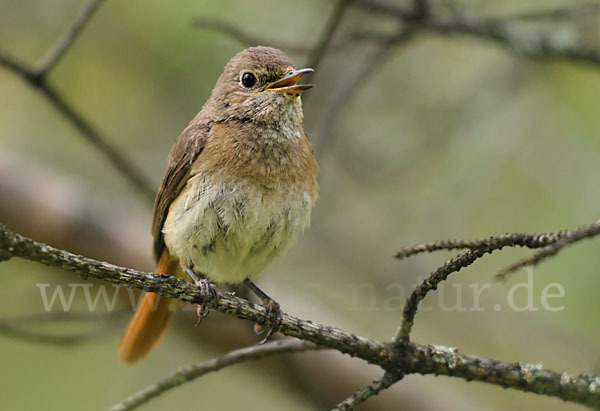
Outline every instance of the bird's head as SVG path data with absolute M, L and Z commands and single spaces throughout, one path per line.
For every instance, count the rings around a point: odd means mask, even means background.
M 233 57 L 226 65 L 222 74 L 219 78 L 208 102 L 211 106 L 212 116 L 220 119 L 235 118 L 245 121 L 253 121 L 259 123 L 277 123 L 282 120 L 301 121 L 302 115 L 300 94 L 314 86 L 307 84 L 298 84 L 299 80 L 305 75 L 314 71 L 309 68 L 298 70 L 287 55 L 281 51 L 270 47 L 253 47 L 242 51 Z

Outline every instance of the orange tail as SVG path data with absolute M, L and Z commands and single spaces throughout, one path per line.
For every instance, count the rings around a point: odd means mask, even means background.
M 156 345 L 164 333 L 174 313 L 176 306 L 176 300 L 160 296 L 154 293 L 146 293 L 141 303 L 129 324 L 122 338 L 120 345 L 120 358 L 122 362 L 133 363 L 147 354 L 154 345 Z M 166 249 L 162 254 L 157 264 L 155 272 L 159 274 L 165 274 L 176 275 L 178 268 L 178 261 L 172 260 Z

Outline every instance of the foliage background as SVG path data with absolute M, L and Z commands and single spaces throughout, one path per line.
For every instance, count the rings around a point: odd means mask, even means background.
M 328 139 L 316 152 L 321 166 L 321 193 L 311 227 L 287 257 L 267 271 L 259 282 L 288 312 L 382 340 L 390 338 L 400 319 L 402 294 L 450 255 L 428 255 L 397 263 L 391 256 L 398 247 L 443 238 L 478 238 L 509 231 L 552 231 L 598 220 L 600 158 L 599 67 L 552 61 L 533 61 L 512 55 L 490 44 L 467 39 L 425 35 L 396 48 L 378 69 L 365 78 L 326 137 L 318 134 L 333 93 L 345 85 L 344 76 L 372 46 L 361 41 L 329 56 L 312 80 L 317 85 L 305 103 L 306 134 Z M 246 46 L 224 34 L 192 26 L 192 17 L 216 18 L 277 44 L 313 45 L 334 3 L 327 1 L 183 1 L 106 1 L 48 79 L 158 185 L 169 148 L 176 136 L 201 107 L 228 58 Z M 413 338 L 419 342 L 457 346 L 461 351 L 512 361 L 538 362 L 551 369 L 594 374 L 600 373 L 598 244 L 596 240 L 580 244 L 534 270 L 534 304 L 539 307 L 541 290 L 549 283 L 559 283 L 565 288 L 562 311 L 513 312 L 506 305 L 508 289 L 527 278 L 524 271 L 502 283 L 492 282 L 496 270 L 528 253 L 510 250 L 488 258 L 452 278 L 424 301 L 433 310 L 419 313 Z M 193 312 L 180 311 L 170 333 L 146 360 L 133 367 L 118 363 L 116 347 L 128 313 L 83 344 L 57 347 L 0 335 L 2 409 L 103 409 L 182 365 L 200 361 L 242 344 L 229 329 L 237 327 L 253 341 L 251 326 L 214 314 L 200 328 L 193 328 Z M 71 204 L 47 191 L 56 176 L 78 192 L 90 219 L 114 215 L 126 222 L 127 241 L 136 241 L 144 256 L 131 263 L 149 270 L 151 209 L 96 151 L 37 92 L 7 70 L 0 69 L 0 166 L 48 170 L 28 189 L 61 208 Z M 192 407 L 218 409 L 301 409 L 330 406 L 346 396 L 339 385 L 357 388 L 374 378 L 370 367 L 335 353 L 299 354 L 307 360 L 268 360 L 232 367 L 171 392 L 148 405 L 147 409 Z M 583 409 L 559 400 L 441 377 L 411 376 L 362 407 L 380 410 L 393 402 L 399 409 Z M 73 18 L 81 1 L 0 0 L 0 49 L 27 62 L 36 62 Z M 44 311 L 37 283 L 69 284 L 72 276 L 21 260 L 0 264 L 0 312 L 3 318 Z M 474 1 L 463 2 L 479 13 L 510 13 L 576 3 L 555 1 Z M 439 304 L 440 293 L 451 307 L 462 289 L 462 306 L 472 307 L 472 284 L 493 283 L 480 299 L 484 311 L 444 311 Z M 386 21 L 354 11 L 343 22 L 344 30 L 363 27 L 386 29 Z M 90 324 L 33 324 L 32 330 L 59 333 L 79 332 Z M 3 208 L 19 206 L 7 195 L 0 197 Z M 85 310 L 83 294 L 78 292 L 74 307 Z M 289 53 L 301 67 L 307 56 Z M 517 293 L 519 305 L 526 305 L 526 293 Z M 213 334 L 210 344 L 203 344 L 204 332 Z M 0 220 L 17 229 L 7 216 L 0 214 Z M 52 224 L 41 216 L 38 224 Z M 3 173 L 0 180 L 17 176 Z M 37 238 L 35 230 L 23 234 Z

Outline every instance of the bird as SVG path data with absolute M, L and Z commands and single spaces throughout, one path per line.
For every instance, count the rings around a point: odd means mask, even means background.
M 303 128 L 302 93 L 314 86 L 310 84 L 299 84 L 300 78 L 314 71 L 310 68 L 298 69 L 284 52 L 270 47 L 258 46 L 244 49 L 229 60 L 204 105 L 175 141 L 169 153 L 167 164 L 155 201 L 152 228 L 157 274 L 174 275 L 197 284 L 204 296 L 219 298 L 214 284 L 244 284 L 259 297 L 266 309 L 271 325 L 262 343 L 276 332 L 283 315 L 278 303 L 252 282 L 264 269 L 290 249 L 300 234 L 309 226 L 311 213 L 318 196 L 318 180 L 319 168 L 312 148 Z M 161 339 L 174 313 L 176 300 L 146 292 L 120 341 L 119 356 L 123 362 L 134 363 L 146 355 Z M 200 319 L 208 313 L 204 304 L 197 308 Z

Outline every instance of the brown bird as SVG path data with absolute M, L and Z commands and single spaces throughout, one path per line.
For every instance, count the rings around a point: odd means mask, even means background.
M 168 164 L 155 201 L 153 224 L 154 252 L 157 263 L 155 273 L 182 276 L 186 274 L 199 285 L 204 295 L 215 295 L 214 283 L 244 283 L 258 296 L 266 307 L 273 324 L 265 340 L 277 330 L 281 317 L 279 305 L 252 282 L 267 266 L 290 248 L 298 236 L 309 224 L 311 211 L 317 198 L 318 166 L 302 125 L 303 117 L 300 94 L 313 85 L 296 83 L 313 69 L 297 70 L 288 56 L 279 50 L 267 47 L 253 47 L 240 52 L 227 63 L 208 100 L 174 143 L 169 155 Z M 120 359 L 126 362 L 134 362 L 146 354 L 161 338 L 173 314 L 176 301 L 147 292 L 125 332 L 120 345 Z M 200 318 L 208 313 L 202 305 L 199 309 Z

